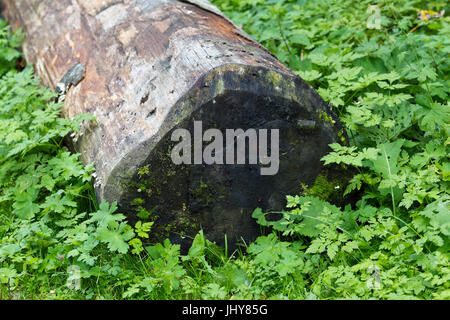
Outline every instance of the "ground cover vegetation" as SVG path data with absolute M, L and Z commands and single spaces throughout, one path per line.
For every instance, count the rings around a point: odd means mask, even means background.
M 277 213 L 279 220 L 268 219 L 274 213 L 255 208 L 253 216 L 261 227 L 262 236 L 233 254 L 215 246 L 199 232 L 186 256 L 180 253 L 180 247 L 167 240 L 161 243 L 148 243 L 147 239 L 152 231 L 152 221 L 129 225 L 114 203 L 97 203 L 92 185 L 93 165 L 83 166 L 78 156 L 65 147 L 64 138 L 79 129 L 82 121 L 96 121 L 88 114 L 72 119 L 60 118 L 61 104 L 55 102 L 55 95 L 40 85 L 31 66 L 22 68 L 20 48 L 22 37 L 20 32 L 12 32 L 4 21 L 0 25 L 0 299 L 380 299 L 450 299 L 449 134 L 450 130 L 449 79 L 450 26 L 448 17 L 433 18 L 422 10 L 449 11 L 445 1 L 401 0 L 397 1 L 267 0 L 214 0 L 215 4 L 236 23 L 314 87 L 340 118 L 345 128 L 349 143 L 332 144 L 330 153 L 322 159 L 326 165 L 340 165 L 356 171 L 348 185 L 343 186 L 319 177 L 314 186 L 299 186 L 298 195 L 286 195 L 286 210 Z M 337 207 L 332 196 L 341 191 L 346 194 L 357 193 L 357 199 Z

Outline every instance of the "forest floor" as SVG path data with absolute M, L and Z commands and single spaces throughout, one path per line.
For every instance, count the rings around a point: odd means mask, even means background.
M 449 6 L 446 1 L 401 0 L 397 1 L 302 0 L 214 0 L 215 4 L 238 25 L 277 56 L 284 63 L 314 87 L 340 118 L 346 129 L 350 145 L 332 144 L 330 153 L 322 159 L 326 164 L 337 164 L 354 168 L 355 173 L 344 193 L 359 191 L 358 199 L 351 205 L 335 206 L 333 200 L 341 187 L 318 177 L 314 186 L 301 188 L 298 195 L 287 195 L 286 209 L 279 221 L 267 221 L 265 212 L 256 207 L 253 216 L 267 233 L 230 256 L 204 238 L 202 231 L 197 235 L 187 255 L 181 255 L 179 246 L 167 240 L 162 243 L 147 243 L 152 223 L 143 221 L 130 226 L 123 215 L 116 213 L 116 204 L 96 203 L 91 182 L 92 166 L 82 166 L 77 154 L 70 153 L 64 145 L 63 138 L 78 129 L 82 121 L 91 117 L 84 115 L 72 120 L 60 118 L 61 105 L 53 102 L 54 94 L 39 85 L 31 67 L 19 67 L 21 34 L 10 32 L 5 22 L 0 24 L 0 299 L 450 299 L 450 195 L 449 133 L 450 129 L 449 87 L 450 17 L 431 17 Z

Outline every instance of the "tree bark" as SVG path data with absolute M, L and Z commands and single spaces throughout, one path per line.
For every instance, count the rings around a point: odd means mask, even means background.
M 33 65 L 45 85 L 61 92 L 65 97 L 63 115 L 69 118 L 81 113 L 91 113 L 97 118 L 97 126 L 86 125 L 74 140 L 74 148 L 81 153 L 84 163 L 95 163 L 97 175 L 95 187 L 99 200 L 118 201 L 120 208 L 133 221 L 146 217 L 157 221 L 155 229 L 162 237 L 169 236 L 174 241 L 183 242 L 181 234 L 193 235 L 201 226 L 209 239 L 223 244 L 225 232 L 232 246 L 236 239 L 252 240 L 260 232 L 251 215 L 254 208 L 281 209 L 284 205 L 284 194 L 299 193 L 301 183 L 310 184 L 323 170 L 320 159 L 328 150 L 328 144 L 336 142 L 340 125 L 318 94 L 304 81 L 290 71 L 264 48 L 249 37 L 206 1 L 144 0 L 3 0 L 3 14 L 15 28 L 22 27 L 27 35 L 23 48 L 27 61 Z M 276 176 L 261 176 L 257 165 L 174 165 L 168 155 L 174 144 L 170 134 L 177 128 L 192 128 L 193 120 L 203 120 L 203 128 L 280 129 L 280 169 Z

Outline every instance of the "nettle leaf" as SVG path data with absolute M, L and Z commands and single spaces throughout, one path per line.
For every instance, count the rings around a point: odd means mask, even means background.
M 259 38 L 259 41 L 263 41 L 270 40 L 275 38 L 276 39 L 280 37 L 280 33 L 278 29 L 275 29 L 270 28 L 263 30 Z
M 311 43 L 308 36 L 307 35 L 303 33 L 300 33 L 297 31 L 294 33 L 289 37 L 291 42 L 294 44 L 296 44 L 307 47 L 311 45 Z

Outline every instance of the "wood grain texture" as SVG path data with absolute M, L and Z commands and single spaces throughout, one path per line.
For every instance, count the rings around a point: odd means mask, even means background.
M 297 142 L 297 147 L 291 150 L 281 174 L 284 179 L 289 170 L 297 170 L 287 184 L 273 185 L 272 193 L 289 192 L 302 181 L 311 182 L 321 171 L 320 158 L 328 149 L 328 144 L 336 141 L 338 127 L 319 115 L 327 114 L 326 119 L 333 117 L 324 102 L 309 85 L 291 72 L 271 54 L 204 1 L 141 0 L 3 0 L 3 13 L 14 28 L 22 27 L 26 34 L 24 53 L 28 62 L 34 64 L 36 71 L 46 86 L 54 89 L 70 68 L 77 63 L 84 65 L 84 78 L 67 91 L 63 113 L 66 118 L 85 112 L 93 113 L 99 125 L 84 127 L 74 143 L 75 149 L 81 152 L 84 163 L 95 162 L 97 177 L 95 184 L 98 200 L 120 201 L 124 210 L 132 210 L 132 205 L 127 205 L 136 195 L 130 189 L 130 181 L 136 180 L 136 172 L 151 160 L 153 155 L 173 129 L 186 124 L 188 120 L 205 118 L 220 126 L 234 124 L 225 118 L 228 109 L 239 115 L 236 124 L 262 126 L 275 121 L 275 114 L 291 128 L 295 128 L 298 118 L 318 122 L 313 139 L 311 133 L 299 133 L 299 137 L 288 136 Z M 247 211 L 259 203 L 238 204 L 232 209 L 240 213 L 245 206 L 247 217 L 241 228 L 255 228 Z M 171 199 L 180 203 L 173 210 L 178 211 L 195 202 L 192 198 L 192 190 L 188 188 L 184 200 Z M 230 231 L 230 226 L 215 230 L 216 234 L 210 236 L 216 240 L 222 232 L 241 233 Z M 262 101 L 269 106 L 271 100 L 274 105 L 259 113 L 258 105 Z M 242 107 L 250 104 L 249 109 L 258 114 L 253 118 Z M 218 108 L 209 104 L 216 99 L 223 102 Z M 200 112 L 203 108 L 217 114 L 213 116 Z M 289 113 L 282 111 L 292 105 L 295 112 Z M 217 209 L 227 215 L 225 205 Z M 288 165 L 298 161 L 302 167 Z M 152 166 L 154 172 L 163 169 Z M 263 199 L 269 207 L 269 199 Z M 191 177 L 187 184 L 196 179 Z M 258 181 L 252 188 L 258 188 Z M 203 211 L 211 210 L 210 206 Z

